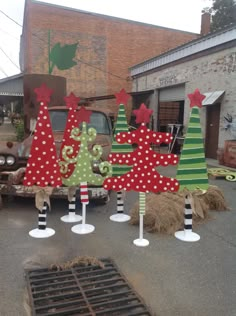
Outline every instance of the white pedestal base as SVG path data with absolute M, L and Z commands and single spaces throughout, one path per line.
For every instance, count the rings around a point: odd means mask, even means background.
M 47 238 L 53 236 L 55 234 L 55 230 L 51 229 L 52 228 L 47 228 L 42 230 L 37 228 L 38 229 L 34 229 L 29 232 L 29 234 L 31 237 L 38 238 Z
M 188 242 L 194 242 L 200 240 L 200 236 L 197 234 L 193 232 L 177 231 L 179 232 L 175 232 L 175 237 L 180 240 Z
M 130 216 L 125 214 L 118 213 L 110 216 L 110 220 L 116 222 L 125 222 L 130 220 Z
M 70 223 L 77 222 L 81 221 L 82 220 L 82 216 L 74 214 L 69 214 L 67 215 L 63 215 L 65 216 L 61 217 L 61 221 Z
M 133 242 L 136 246 L 143 247 L 148 246 L 149 245 L 149 241 L 146 239 L 139 239 L 141 238 L 134 240 Z
M 77 234 L 87 234 L 92 232 L 96 229 L 95 228 L 93 225 L 85 224 L 80 224 L 76 225 L 71 228 L 72 232 L 76 233 Z

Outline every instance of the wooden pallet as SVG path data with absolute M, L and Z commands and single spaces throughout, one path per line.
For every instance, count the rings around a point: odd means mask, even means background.
M 210 177 L 215 179 L 220 178 L 224 178 L 229 181 L 234 182 L 236 182 L 236 171 L 231 170 L 222 168 L 208 168 L 208 174 Z

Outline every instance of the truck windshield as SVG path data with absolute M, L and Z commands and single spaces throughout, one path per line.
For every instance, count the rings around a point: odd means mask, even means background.
M 93 111 L 90 117 L 90 123 L 87 123 L 88 128 L 92 127 L 95 128 L 98 134 L 105 134 L 109 135 L 111 132 L 109 123 L 107 118 L 103 113 Z M 58 110 L 49 110 L 50 119 L 51 119 L 52 128 L 54 132 L 59 131 L 64 131 L 66 124 L 67 119 L 68 111 Z

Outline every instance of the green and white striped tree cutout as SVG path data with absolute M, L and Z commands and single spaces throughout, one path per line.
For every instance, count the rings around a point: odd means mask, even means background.
M 119 106 L 119 109 L 115 127 L 114 135 L 114 139 L 112 145 L 111 153 L 115 154 L 116 153 L 129 153 L 133 151 L 132 145 L 126 143 L 122 144 L 121 144 L 116 141 L 116 135 L 121 132 L 127 132 L 129 131 L 128 126 L 127 119 L 125 111 L 125 106 L 127 102 L 130 97 L 123 88 L 119 93 L 115 94 L 116 98 L 116 102 Z M 124 174 L 131 170 L 131 166 L 124 165 L 114 164 L 112 168 L 113 172 L 113 176 L 119 176 Z
M 191 111 L 189 123 L 178 166 L 176 178 L 180 185 L 179 189 L 180 191 L 186 188 L 190 191 L 197 190 L 195 189 L 207 190 L 209 186 L 205 155 L 204 144 L 202 134 L 199 111 L 199 108 L 202 107 L 202 100 L 206 97 L 200 93 L 198 89 L 196 89 L 193 94 L 189 94 L 190 103 Z

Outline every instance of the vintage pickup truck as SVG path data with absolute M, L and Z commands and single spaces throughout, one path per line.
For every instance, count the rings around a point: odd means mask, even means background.
M 18 143 L 8 142 L 4 145 L 0 145 L 0 207 L 2 207 L 2 196 L 24 196 L 22 197 L 34 196 L 33 188 L 24 186 L 22 183 L 33 138 L 33 127 L 31 133 L 25 138 L 23 142 Z M 108 110 L 90 106 L 87 107 L 92 112 L 88 126 L 95 128 L 97 132 L 97 136 L 94 143 L 89 144 L 89 149 L 92 149 L 93 145 L 97 144 L 102 146 L 103 152 L 101 159 L 102 161 L 106 161 L 111 150 L 112 139 L 113 135 L 112 126 L 112 120 L 115 115 Z M 52 106 L 48 108 L 50 117 L 58 156 L 59 154 L 67 118 L 68 110 L 65 106 Z M 105 202 L 109 200 L 109 193 L 101 187 L 95 186 L 88 184 L 89 194 L 89 198 L 99 200 Z M 52 197 L 67 198 L 68 188 L 64 186 L 53 189 Z M 99 177 L 98 161 L 94 161 L 93 170 Z

